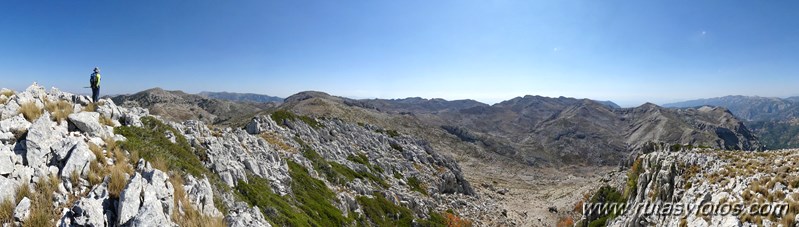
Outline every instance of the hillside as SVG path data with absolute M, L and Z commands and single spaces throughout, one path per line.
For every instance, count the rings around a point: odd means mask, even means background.
M 120 107 L 108 98 L 91 104 L 86 97 L 43 88 L 35 84 L 21 93 L 5 92 L 0 99 L 0 142 L 0 222 L 36 226 L 199 226 L 305 226 L 375 225 L 380 226 L 410 225 L 435 226 L 470 223 L 477 225 L 514 225 L 490 196 L 479 194 L 464 177 L 457 162 L 427 145 L 424 140 L 402 133 L 386 133 L 385 129 L 372 125 L 361 125 L 333 119 L 315 119 L 281 111 L 253 118 L 246 128 L 211 129 L 201 121 L 173 122 L 139 107 Z
M 152 114 L 161 116 L 168 120 L 181 122 L 188 120 L 198 120 L 206 123 L 225 126 L 232 125 L 241 125 L 254 116 L 259 113 L 274 107 L 274 103 L 237 102 L 226 100 L 205 97 L 198 95 L 188 94 L 181 91 L 168 91 L 158 88 L 154 88 L 130 95 L 120 95 L 111 98 L 114 102 L 126 107 L 140 107 L 148 109 Z
M 436 143 L 441 139 L 441 134 L 448 134 L 467 144 L 479 146 L 471 152 L 489 152 L 531 165 L 545 166 L 584 163 L 588 164 L 615 165 L 625 160 L 631 152 L 643 150 L 653 144 L 660 146 L 684 145 L 736 150 L 754 150 L 762 147 L 759 142 L 744 125 L 725 109 L 711 108 L 676 110 L 668 109 L 649 104 L 634 108 L 612 108 L 602 103 L 587 99 L 551 98 L 536 96 L 519 97 L 490 106 L 469 100 L 454 101 L 414 99 L 396 100 L 354 100 L 316 92 L 304 92 L 287 98 L 285 103 L 278 107 L 309 115 L 331 117 L 382 124 L 387 128 L 406 130 Z
M 753 97 L 751 96 L 727 96 L 715 98 L 694 100 L 663 105 L 667 107 L 680 108 L 702 106 L 706 105 L 727 108 L 737 117 L 746 121 L 745 123 L 748 127 L 760 140 L 769 149 L 799 148 L 799 101 L 799 97 L 779 98 Z
M 283 98 L 272 96 L 259 94 L 247 93 L 218 92 L 212 92 L 204 91 L 197 94 L 204 97 L 233 101 L 240 102 L 267 103 L 272 102 L 279 103 L 283 102 Z

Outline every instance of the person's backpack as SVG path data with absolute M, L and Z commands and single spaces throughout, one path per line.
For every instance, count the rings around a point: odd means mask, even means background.
M 92 73 L 90 77 L 90 86 L 91 88 L 95 88 L 97 83 L 97 73 Z

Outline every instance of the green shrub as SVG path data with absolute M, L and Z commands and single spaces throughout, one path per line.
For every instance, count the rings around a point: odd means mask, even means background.
M 274 112 L 269 116 L 277 123 L 285 126 L 285 121 L 294 121 L 299 119 L 301 121 L 315 129 L 319 129 L 325 126 L 320 123 L 311 117 L 305 116 L 299 116 L 293 113 L 286 110 L 278 110 Z
M 359 220 L 359 224 L 367 226 L 412 226 L 413 220 L 413 215 L 410 209 L 396 205 L 389 201 L 381 194 L 375 193 L 372 198 L 361 196 L 355 198 L 362 207 L 364 214 L 369 220 Z M 367 223 L 369 221 L 372 223 Z
M 288 161 L 290 175 L 292 179 L 291 186 L 294 196 L 288 195 L 284 196 L 280 196 L 273 192 L 269 184 L 268 180 L 257 177 L 250 177 L 248 183 L 241 180 L 236 188 L 251 205 L 258 206 L 264 214 L 274 225 L 281 226 L 343 226 L 353 221 L 345 218 L 337 208 L 332 205 L 336 195 L 321 181 L 311 177 L 305 168 L 292 161 Z
M 404 151 L 403 147 L 400 145 L 396 143 L 392 142 L 390 143 L 390 147 L 396 150 L 401 152 Z
M 415 177 L 409 177 L 407 182 L 411 190 L 419 192 L 423 194 L 424 195 L 428 195 L 428 193 L 426 189 L 424 189 L 424 187 L 422 183 Z
M 385 132 L 388 136 L 394 138 L 394 137 L 398 137 L 401 135 L 397 132 L 399 131 L 393 130 L 386 130 Z
M 204 149 L 198 147 L 196 152 L 194 151 L 184 136 L 177 130 L 152 117 L 143 117 L 141 120 L 144 126 L 140 127 L 123 126 L 115 128 L 115 133 L 125 136 L 127 140 L 120 143 L 121 147 L 129 151 L 136 151 L 140 157 L 151 162 L 158 159 L 165 161 L 169 166 L 169 168 L 187 172 L 196 177 L 200 177 L 204 174 L 211 176 L 211 172 L 204 167 L 199 157 L 204 156 Z M 167 130 L 176 136 L 176 143 L 172 143 L 166 136 Z M 131 160 L 135 162 L 138 160 Z

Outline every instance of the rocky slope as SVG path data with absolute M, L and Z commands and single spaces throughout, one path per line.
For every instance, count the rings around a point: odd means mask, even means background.
M 400 129 L 424 136 L 435 143 L 442 137 L 441 132 L 456 138 L 462 142 L 477 147 L 473 153 L 489 152 L 531 165 L 542 166 L 554 166 L 576 164 L 616 165 L 625 160 L 631 151 L 638 151 L 649 148 L 653 144 L 667 146 L 675 144 L 735 150 L 755 150 L 763 147 L 760 143 L 742 123 L 726 110 L 719 108 L 706 108 L 677 110 L 662 108 L 652 104 L 647 104 L 634 108 L 614 108 L 602 103 L 587 99 L 551 98 L 536 96 L 519 97 L 490 106 L 469 100 L 455 101 L 413 99 L 395 100 L 355 100 L 332 96 L 318 92 L 305 92 L 287 98 L 281 108 L 316 116 L 327 116 L 360 121 L 381 122 L 388 128 Z
M 799 175 L 795 170 L 799 165 L 799 153 L 795 150 L 784 150 L 764 152 L 736 152 L 702 149 L 682 152 L 657 151 L 640 156 L 632 167 L 625 174 L 605 180 L 608 184 L 590 199 L 582 202 L 607 203 L 626 203 L 626 211 L 616 213 L 612 211 L 591 215 L 584 222 L 598 225 L 605 224 L 612 226 L 795 226 L 799 209 Z M 776 204 L 759 211 L 763 204 Z M 598 211 L 597 206 L 586 210 Z
M 680 108 L 703 106 L 705 105 L 723 107 L 728 109 L 737 117 L 744 120 L 747 127 L 759 137 L 764 145 L 770 149 L 799 148 L 799 101 L 799 97 L 780 98 L 768 97 L 736 96 L 725 96 L 716 98 L 693 100 L 663 105 L 667 107 Z
M 237 102 L 220 99 L 210 98 L 204 96 L 185 93 L 181 91 L 168 91 L 158 88 L 154 88 L 130 95 L 122 95 L 113 97 L 112 100 L 124 107 L 140 107 L 148 109 L 152 114 L 161 116 L 168 120 L 174 121 L 199 120 L 211 124 L 226 126 L 243 124 L 248 120 L 257 114 L 275 106 L 275 103 L 265 103 Z
M 87 98 L 52 89 L 48 92 L 36 83 L 21 93 L 3 92 L 0 96 L 0 186 L 0 223 L 33 226 L 187 226 L 354 225 L 411 225 L 432 226 L 470 222 L 476 225 L 513 225 L 490 196 L 482 196 L 474 190 L 454 160 L 438 152 L 423 140 L 401 133 L 387 133 L 385 129 L 372 125 L 350 123 L 335 119 L 315 119 L 281 111 L 253 118 L 245 128 L 210 128 L 202 121 L 173 122 L 155 115 L 140 107 L 118 107 L 110 98 L 91 104 Z

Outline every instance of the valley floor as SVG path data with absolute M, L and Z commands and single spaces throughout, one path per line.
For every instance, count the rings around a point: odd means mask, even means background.
M 616 177 L 607 177 L 620 174 L 617 167 L 590 167 L 576 166 L 560 168 L 551 168 L 533 167 L 519 164 L 495 163 L 487 163 L 468 158 L 463 158 L 458 160 L 465 175 L 480 196 L 487 196 L 498 201 L 499 205 L 505 209 L 508 217 L 520 226 L 554 226 L 560 223 L 564 224 L 578 220 L 580 216 L 579 212 L 575 210 L 575 206 L 587 195 L 593 193 L 604 184 L 603 179 L 616 179 Z M 554 207 L 558 211 L 550 211 L 550 207 Z

